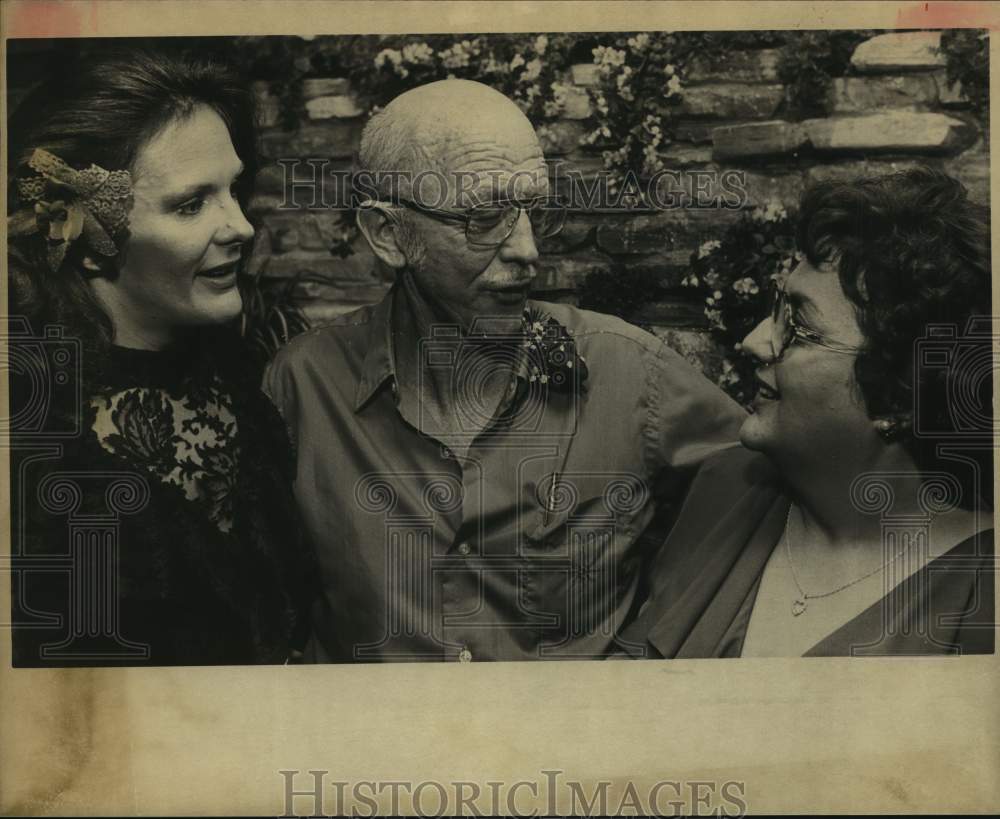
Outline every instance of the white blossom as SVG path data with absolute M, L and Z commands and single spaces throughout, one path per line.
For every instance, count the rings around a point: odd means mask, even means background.
M 759 293 L 759 287 L 754 279 L 750 277 L 744 277 L 732 283 L 732 289 L 741 295 L 746 296 L 754 295 Z
M 427 64 L 432 62 L 434 53 L 432 48 L 425 42 L 407 44 L 402 50 L 402 57 L 404 61 L 416 64 Z
M 698 253 L 698 259 L 706 258 L 713 251 L 721 247 L 721 241 L 717 240 L 711 240 L 703 243 L 699 246 Z
M 526 64 L 524 73 L 523 74 L 523 79 L 529 81 L 535 80 L 540 76 L 543 66 L 541 60 L 535 58 Z
M 753 214 L 754 221 L 773 222 L 787 218 L 788 215 L 786 210 L 779 202 L 769 201 L 763 209 L 758 207 Z
M 388 62 L 395 66 L 401 65 L 402 59 L 402 54 L 399 50 L 393 49 L 384 49 L 375 56 L 374 61 L 375 68 L 381 68 Z
M 641 33 L 633 37 L 628 39 L 627 42 L 628 47 L 637 51 L 643 51 L 647 46 L 650 39 L 649 35 L 645 33 Z
M 626 57 L 625 51 L 603 46 L 597 46 L 592 52 L 594 59 L 594 63 L 607 69 L 617 66 L 624 65 Z

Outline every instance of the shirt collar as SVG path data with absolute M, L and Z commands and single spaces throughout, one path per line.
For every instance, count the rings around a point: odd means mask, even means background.
M 354 411 L 358 412 L 369 402 L 377 390 L 390 378 L 395 382 L 396 374 L 392 336 L 392 325 L 391 318 L 398 287 L 394 286 L 383 300 L 373 308 L 369 324 L 369 333 L 367 351 L 362 364 L 361 377 L 357 390 Z
M 369 326 L 368 349 L 362 365 L 362 376 L 357 388 L 354 411 L 358 412 L 367 404 L 382 385 L 388 380 L 392 379 L 394 392 L 398 380 L 393 339 L 393 318 L 395 314 L 395 300 L 404 297 L 398 284 L 393 286 L 385 298 L 373 308 Z M 521 350 L 518 355 L 513 375 L 517 381 L 527 382 L 529 377 L 527 359 Z M 531 308 L 535 303 L 530 300 L 526 303 L 526 309 Z

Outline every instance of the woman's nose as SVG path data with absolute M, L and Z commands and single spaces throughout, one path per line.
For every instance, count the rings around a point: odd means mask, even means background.
M 253 227 L 248 221 L 238 200 L 234 198 L 225 206 L 224 217 L 225 221 L 218 238 L 220 244 L 245 243 L 250 241 L 254 236 L 255 232 Z
M 772 320 L 768 318 L 759 323 L 742 341 L 742 349 L 759 360 L 765 362 L 772 362 L 776 357 L 776 352 L 773 347 L 772 338 Z

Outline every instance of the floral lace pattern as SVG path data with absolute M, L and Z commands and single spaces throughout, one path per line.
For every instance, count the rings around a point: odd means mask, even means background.
M 109 452 L 147 470 L 163 482 L 180 487 L 187 499 L 202 504 L 208 516 L 223 533 L 231 532 L 233 524 L 233 503 L 239 455 L 236 439 L 237 425 L 231 398 L 217 381 L 193 393 L 177 396 L 163 389 L 132 388 L 94 398 L 91 403 L 96 411 L 94 431 L 102 447 Z

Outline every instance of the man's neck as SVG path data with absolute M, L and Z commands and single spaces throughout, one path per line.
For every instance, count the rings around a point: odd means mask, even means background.
M 482 322 L 474 322 L 473 333 L 456 317 L 447 315 L 425 298 L 409 272 L 402 272 L 399 296 L 393 318 L 393 333 L 396 371 L 403 390 L 412 390 L 421 404 L 421 411 L 433 413 L 443 429 L 456 434 L 479 432 L 487 427 L 505 399 L 514 372 L 519 346 L 510 335 L 510 349 L 503 350 L 504 335 L 487 332 L 495 328 L 483 326 Z M 499 345 L 489 345 L 477 332 L 486 328 L 486 340 L 495 337 Z M 508 326 L 520 328 L 520 322 L 509 321 Z M 474 423 L 475 430 L 470 429 L 470 421 Z

